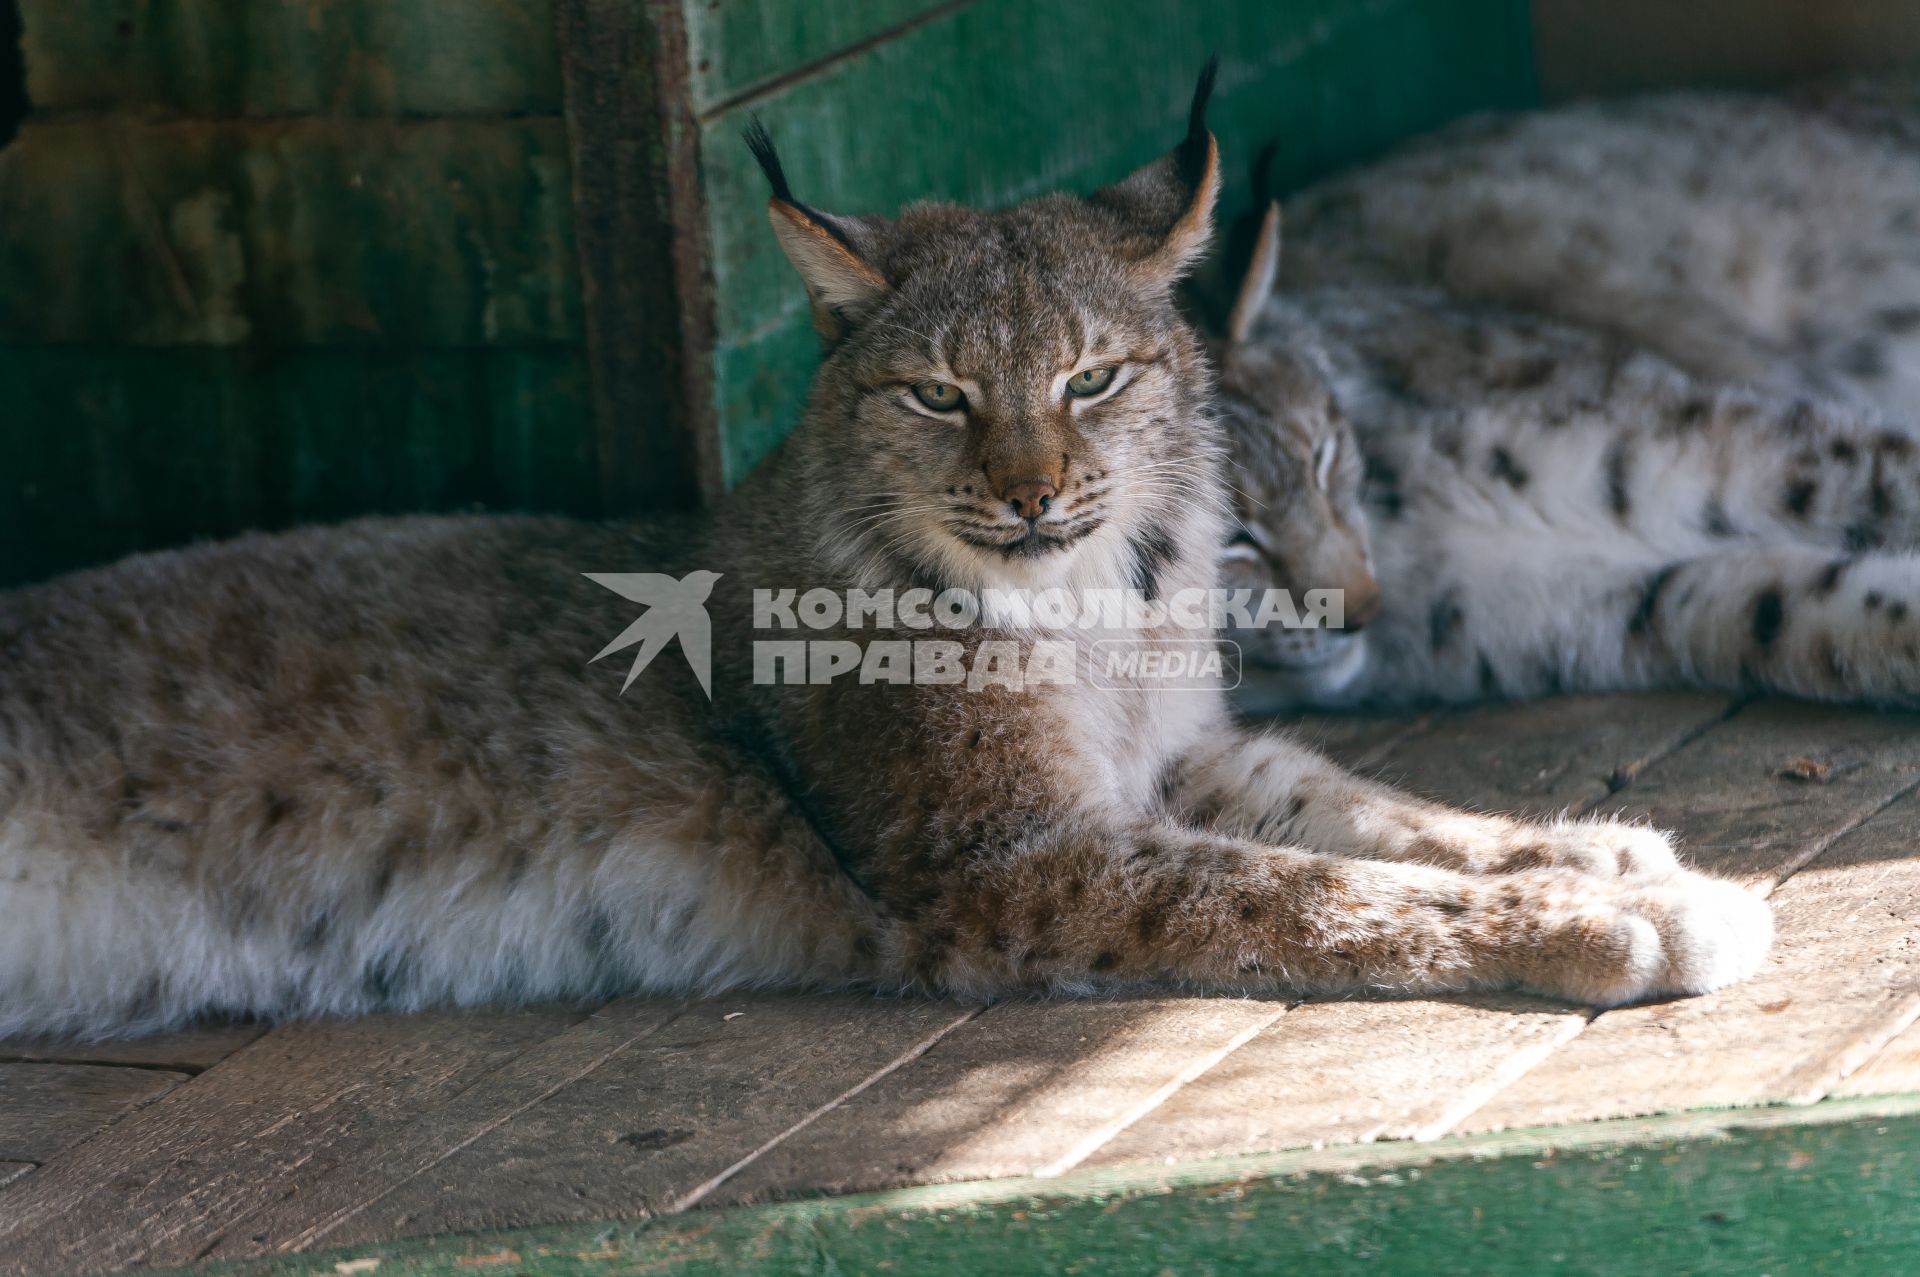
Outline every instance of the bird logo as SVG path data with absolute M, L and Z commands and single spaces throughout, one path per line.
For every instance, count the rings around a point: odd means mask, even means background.
M 696 678 L 711 701 L 711 621 L 704 605 L 721 574 L 698 569 L 680 579 L 662 573 L 583 573 L 587 578 L 633 602 L 645 605 L 649 609 L 591 659 L 590 664 L 636 643 L 640 646 L 620 691 L 622 695 L 660 651 L 676 636 Z

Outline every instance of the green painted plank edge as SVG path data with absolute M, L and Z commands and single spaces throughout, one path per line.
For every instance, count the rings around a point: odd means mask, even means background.
M 513 115 L 558 113 L 562 101 L 550 0 L 244 0 L 19 0 L 30 97 L 40 112 L 104 111 L 212 117 Z
M 722 109 L 784 77 L 796 75 L 866 42 L 882 38 L 910 23 L 965 4 L 972 0 L 680 0 L 688 44 L 690 97 L 695 112 L 703 114 Z
M 436 1277 L 491 1272 L 579 1277 L 641 1272 L 686 1275 L 896 1272 L 924 1276 L 1010 1272 L 1261 1274 L 1531 1277 L 1542 1272 L 1609 1277 L 1658 1273 L 1822 1274 L 1907 1271 L 1920 1240 L 1920 1094 L 1831 1101 L 1807 1107 L 1708 1111 L 1435 1141 L 1366 1145 L 982 1183 L 959 1184 L 687 1214 L 647 1222 L 582 1224 L 420 1240 L 179 1270 L 195 1277 L 268 1277 L 376 1273 L 381 1277 Z

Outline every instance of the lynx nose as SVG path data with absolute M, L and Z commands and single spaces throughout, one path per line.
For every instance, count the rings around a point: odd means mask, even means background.
M 1002 494 L 1017 515 L 1024 519 L 1036 519 L 1048 510 L 1057 490 L 1052 483 L 1042 480 L 1029 480 L 1011 485 Z
M 1370 575 L 1365 575 L 1346 587 L 1344 597 L 1344 628 L 1349 632 L 1354 632 L 1362 629 L 1377 616 L 1381 608 L 1381 593 L 1377 580 Z

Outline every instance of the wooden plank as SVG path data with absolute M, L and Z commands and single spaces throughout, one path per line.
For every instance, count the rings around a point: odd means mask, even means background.
M 1920 1022 L 1908 1026 L 1876 1053 L 1859 1069 L 1833 1089 L 1834 1096 L 1868 1096 L 1920 1092 Z
M 0 1163 L 0 1186 L 4 1186 L 17 1180 L 35 1168 L 33 1163 Z
M 1920 835 L 1920 793 L 1910 795 L 1835 841 L 1818 860 L 1789 879 L 1775 894 L 1777 938 L 1769 963 L 1758 977 L 1713 996 L 1610 1011 L 1584 1033 L 1464 1122 L 1462 1130 L 1479 1131 L 1720 1105 L 1807 1102 L 1825 1094 L 1920 1014 L 1920 864 L 1912 856 Z
M 335 116 L 503 115 L 556 113 L 560 98 L 550 7 L 541 0 L 462 0 L 458 5 L 405 0 L 251 0 L 239 5 L 220 0 L 20 0 L 29 94 L 41 112 L 112 111 L 224 117 L 324 114 Z
M 727 482 L 736 481 L 796 419 L 816 355 L 803 295 L 764 224 L 765 182 L 737 136 L 752 112 L 768 120 L 800 197 L 828 210 L 890 213 L 908 201 L 935 196 L 994 206 L 1059 187 L 1090 188 L 1162 153 L 1177 140 L 1198 66 L 1216 49 L 1224 58 L 1212 117 L 1233 173 L 1243 172 L 1264 143 L 1280 137 L 1276 178 L 1285 186 L 1375 153 L 1392 141 L 1477 107 L 1524 105 L 1534 94 L 1526 6 L 1516 0 L 1321 0 L 1283 5 L 1172 5 L 1163 0 L 1116 0 L 1101 10 L 1098 30 L 1128 34 L 1097 58 L 1086 57 L 1087 15 L 1074 7 L 980 0 L 948 10 L 700 121 L 700 157 L 715 302 L 714 397 Z M 1249 199 L 1243 182 L 1229 182 L 1226 216 Z M 977 110 L 978 103 L 1021 102 L 1019 111 Z
M 172 1069 L 184 1073 L 196 1073 L 210 1067 L 268 1031 L 265 1025 L 209 1023 L 167 1033 L 129 1040 L 80 1043 L 42 1039 L 0 1038 L 0 1062 L 36 1062 L 135 1066 Z
M 0 1219 L 0 1273 L 39 1273 L 188 1262 L 246 1216 L 343 1166 L 371 1159 L 391 1138 L 517 1056 L 580 1019 L 580 1011 L 546 1008 L 509 1012 L 450 1012 L 281 1027 L 242 1049 L 218 1066 L 132 1114 L 9 1189 Z
M 1388 1272 L 1407 1277 L 1532 1277 L 1544 1271 L 1602 1277 L 1639 1277 L 1644 1273 L 1841 1274 L 1903 1272 L 1920 1236 L 1920 1112 L 1910 1098 L 1826 1103 L 1809 1109 L 1694 1114 L 1412 1145 L 1388 1144 L 1078 1173 L 1060 1178 L 961 1184 L 689 1214 L 633 1224 L 589 1224 L 443 1238 L 193 1269 L 210 1277 L 337 1277 L 338 1272 L 399 1271 L 414 1277 L 471 1277 L 476 1269 L 570 1277 L 631 1273 L 696 1274 L 1075 1272 L 1304 1272 L 1350 1277 Z
M 152 122 L 121 119 L 28 122 L 0 161 L 0 342 L 90 342 L 153 345 L 503 345 L 578 341 L 582 333 L 566 138 L 557 116 L 493 121 Z M 75 279 L 112 279 L 112 288 L 73 288 Z
M 1713 694 L 1677 692 L 1635 696 L 1575 696 L 1482 706 L 1435 718 L 1423 731 L 1413 733 L 1382 755 L 1369 770 L 1380 779 L 1457 806 L 1530 815 L 1556 815 L 1569 810 L 1586 811 L 1632 782 L 1652 762 L 1662 758 L 1726 716 L 1731 706 L 1727 697 Z
M 574 348 L 443 350 L 311 350 L 275 353 L 211 348 L 160 350 L 0 346 L 0 386 L 7 387 L 6 464 L 0 468 L 0 585 L 9 585 L 187 540 L 362 514 L 487 508 L 597 515 L 596 451 L 583 355 Z
M 1140 1111 L 1146 1111 L 1283 1013 L 1285 1003 L 1256 999 L 1185 999 L 1156 997 L 1102 1001 L 1001 1003 L 941 1040 L 912 1066 L 877 1082 L 750 1163 L 704 1199 L 706 1205 L 734 1204 L 797 1192 L 843 1193 L 913 1183 L 961 1181 L 1069 1169 Z
M 1680 832 L 1686 855 L 1704 869 L 1761 884 L 1777 881 L 1821 852 L 1834 837 L 1875 812 L 1914 783 L 1920 763 L 1920 715 L 1827 707 L 1803 702 L 1767 701 L 1747 706 L 1726 722 L 1713 727 L 1596 809 L 1649 819 L 1657 827 Z
M 1429 717 L 1421 715 L 1337 714 L 1286 714 L 1252 720 L 1251 727 L 1278 729 L 1349 768 L 1363 770 L 1373 767 L 1407 736 L 1424 730 L 1429 724 Z
M 866 995 L 807 997 L 743 995 L 693 1004 L 658 1032 L 632 1036 L 582 1070 L 572 1063 L 581 1053 L 572 1038 L 605 1036 L 594 1021 L 544 1045 L 387 1141 L 380 1150 L 252 1216 L 206 1254 L 233 1257 L 426 1233 L 574 1219 L 644 1216 L 675 1209 L 681 1199 L 835 1099 L 915 1052 L 973 1012 L 948 1002 L 878 1002 Z
M 1518 998 L 1476 997 L 1449 1001 L 1309 1003 L 1290 1012 L 1088 1158 L 1090 1166 L 1212 1157 L 1388 1139 L 1430 1139 L 1451 1129 L 1457 1119 L 1586 1025 L 1586 1012 Z
M 136 1068 L 40 1063 L 0 1063 L 0 1162 L 43 1162 L 90 1136 L 136 1106 L 159 1097 L 190 1078 L 188 1074 Z
M 673 5 L 641 6 L 626 0 L 559 0 L 555 7 L 567 102 L 566 119 L 588 356 L 592 372 L 603 507 L 611 514 L 697 505 L 704 481 L 711 496 L 718 493 L 718 459 L 702 457 L 699 443 L 712 441 L 706 353 L 711 338 L 692 130 L 685 120 L 685 51 Z

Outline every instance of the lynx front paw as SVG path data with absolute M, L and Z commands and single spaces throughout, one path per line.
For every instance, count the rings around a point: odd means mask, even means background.
M 1680 872 L 1680 865 L 1668 836 L 1651 828 L 1608 821 L 1567 821 L 1553 827 L 1549 862 L 1555 867 L 1571 869 L 1602 879 L 1661 880 Z
M 1703 994 L 1752 976 L 1763 962 L 1772 942 L 1773 922 L 1769 904 L 1735 883 L 1682 871 L 1656 884 L 1629 887 L 1610 899 L 1592 902 L 1557 932 L 1546 967 L 1527 982 L 1540 991 L 1570 997 L 1593 1006 L 1606 1007 L 1663 996 Z
M 1637 996 L 1706 993 L 1750 977 L 1761 967 L 1773 939 L 1773 915 L 1768 902 L 1734 882 L 1684 871 L 1666 882 L 1630 890 L 1625 907 L 1652 921 L 1660 937 L 1662 963 L 1652 988 Z

